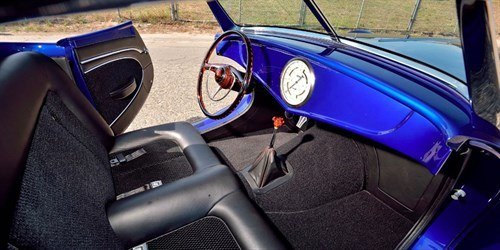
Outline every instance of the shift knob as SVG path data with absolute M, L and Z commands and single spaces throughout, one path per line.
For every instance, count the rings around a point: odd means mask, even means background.
M 272 118 L 275 130 L 276 129 L 277 129 L 281 127 L 281 125 L 282 127 L 284 123 L 284 119 L 282 117 L 278 117 L 276 116 Z

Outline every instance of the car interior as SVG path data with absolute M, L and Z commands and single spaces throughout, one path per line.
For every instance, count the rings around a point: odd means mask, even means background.
M 324 247 L 385 248 L 395 247 L 410 229 L 428 205 L 441 181 L 421 166 L 390 150 L 318 122 L 307 121 L 299 128 L 293 117 L 289 118 L 276 136 L 275 148 L 287 169 L 285 182 L 262 191 L 251 187 L 243 172 L 271 140 L 273 129 L 272 117 L 284 113 L 264 90 L 257 90 L 256 99 L 250 111 L 230 124 L 201 135 L 190 123 L 180 122 L 152 127 L 115 136 L 103 117 L 89 103 L 64 71 L 51 58 L 32 52 L 13 54 L 3 62 L 0 69 L 2 113 L 4 120 L 2 134 L 2 152 L 5 161 L 2 186 L 10 188 L 1 198 L 15 207 L 8 240 L 9 246 L 19 248 L 34 246 L 60 247 L 93 245 L 100 248 L 133 247 L 148 242 L 148 248 L 281 248 L 290 245 L 296 248 Z M 162 186 L 119 199 L 115 197 L 159 180 Z M 134 159 L 133 154 L 139 150 L 147 152 Z M 110 166 L 112 158 L 116 164 Z
M 224 249 L 385 249 L 396 248 L 422 219 L 446 185 L 446 171 L 435 175 L 419 162 L 392 148 L 323 121 L 288 112 L 260 81 L 251 75 L 262 67 L 253 61 L 252 40 L 238 32 L 228 32 L 218 37 L 208 52 L 200 71 L 197 96 L 203 98 L 205 71 L 213 73 L 219 88 L 237 93 L 235 100 L 221 112 L 210 112 L 200 100 L 200 107 L 207 116 L 216 119 L 238 113 L 238 115 L 208 130 L 200 131 L 191 123 L 180 121 L 123 133 L 144 103 L 153 82 L 153 66 L 146 48 L 139 36 L 93 44 L 82 42 L 75 49 L 89 92 L 82 92 L 67 61 L 33 52 L 17 52 L 0 62 L 0 115 L 2 119 L 0 149 L 2 170 L 0 185 L 0 199 L 2 210 L 2 241 L 9 249 L 45 248 Z M 247 58 L 245 72 L 236 71 L 234 66 L 209 63 L 211 53 L 223 54 L 218 43 L 230 36 L 241 40 L 238 44 L 245 45 Z M 249 93 L 252 97 L 251 105 L 243 111 L 237 109 Z M 461 164 L 466 156 L 461 155 L 449 160 L 447 164 Z M 104 57 L 98 55 L 115 50 Z M 68 39 L 59 43 L 75 41 Z

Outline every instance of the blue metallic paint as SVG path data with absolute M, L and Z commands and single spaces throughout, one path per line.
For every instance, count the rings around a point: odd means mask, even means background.
M 65 57 L 65 53 L 64 48 L 53 43 L 30 43 L 8 42 L 2 42 L 0 45 L 0 58 L 4 58 L 12 54 L 25 51 L 34 51 L 48 56 L 53 58 L 56 57 Z
M 466 194 L 465 198 L 457 201 L 453 200 L 449 197 L 441 207 L 441 211 L 431 224 L 414 244 L 412 249 L 443 249 L 459 245 L 463 238 L 470 237 L 474 227 L 488 223 L 484 222 L 484 218 L 491 217 L 489 218 L 499 220 L 498 207 L 500 195 L 500 167 L 494 163 L 498 163 L 498 159 L 492 161 L 492 158 L 499 157 L 492 154 L 483 154 L 480 158 L 476 152 L 476 156 L 471 157 L 469 166 L 464 171 L 457 181 L 454 188 L 463 190 Z M 500 245 L 500 238 L 497 236 L 500 231 L 500 224 L 492 225 L 489 223 L 489 233 L 497 234 L 496 238 L 491 239 L 488 234 L 478 235 L 471 235 L 476 239 L 483 237 L 487 238 L 489 242 L 468 242 L 469 246 L 475 245 L 476 247 L 480 245 L 489 246 Z M 473 141 L 469 143 L 473 147 L 481 146 L 480 148 L 476 148 L 477 152 L 489 148 L 485 144 Z M 485 228 L 480 229 L 485 231 Z
M 332 44 L 323 46 L 303 41 L 264 36 L 250 35 L 254 48 L 254 76 L 287 111 L 316 119 L 361 135 L 398 151 L 408 156 L 427 167 L 433 174 L 437 173 L 452 151 L 446 144 L 448 139 L 456 135 L 473 133 L 473 121 L 478 120 L 467 101 L 457 93 L 445 92 L 436 80 L 385 61 L 372 55 L 365 55 L 356 50 L 340 46 L 331 48 Z M 279 83 L 281 71 L 286 62 L 295 57 L 306 58 L 311 63 L 316 76 L 316 85 L 310 100 L 300 108 L 289 107 L 280 97 Z M 218 48 L 218 53 L 229 57 L 243 65 L 240 43 L 236 41 L 228 41 Z M 477 124 L 483 127 L 486 134 L 499 134 L 496 129 L 479 120 Z M 326 49 L 330 49 L 331 53 L 323 53 Z
M 252 36 L 255 56 L 255 77 L 274 97 L 284 109 L 297 114 L 307 116 L 359 134 L 399 151 L 426 166 L 431 172 L 436 173 L 451 152 L 451 148 L 446 144 L 448 139 L 458 135 L 464 135 L 479 138 L 500 146 L 498 130 L 475 115 L 469 102 L 449 89 L 442 82 L 423 73 L 369 53 L 337 44 L 312 42 L 304 39 L 286 39 L 269 36 Z M 412 248 L 418 249 L 425 248 L 442 249 L 450 244 L 458 234 L 486 208 L 491 207 L 491 203 L 498 203 L 498 193 L 494 199 L 491 192 L 484 192 L 488 176 L 497 176 L 488 171 L 465 181 L 463 187 L 467 194 L 467 203 L 448 201 L 442 212 L 425 231 Z M 119 26 L 85 35 L 61 40 L 57 44 L 45 43 L 0 43 L 0 58 L 21 51 L 37 51 L 52 57 L 66 56 L 71 63 L 74 76 L 80 88 L 90 98 L 77 63 L 78 59 L 73 49 L 97 42 L 132 36 L 131 21 Z M 290 59 L 296 56 L 307 58 L 312 64 L 318 80 L 313 95 L 307 104 L 299 108 L 291 108 L 281 100 L 279 89 L 279 76 L 283 65 Z M 245 111 L 252 102 L 254 95 L 247 95 L 232 115 L 222 120 L 205 119 L 195 124 L 200 131 L 208 131 L 229 122 Z M 209 5 L 224 30 L 239 29 L 227 16 L 214 0 Z M 231 42 L 224 47 L 219 48 L 219 52 L 242 63 L 239 43 Z M 489 246 L 499 246 L 498 239 Z M 481 229 L 487 233 L 491 227 Z M 497 186 L 487 190 L 498 190 Z M 491 183 L 499 183 L 495 179 Z M 494 208 L 498 210 L 498 204 Z
M 486 145 L 481 142 L 470 141 L 472 147 L 480 147 L 486 156 L 489 151 L 495 160 L 480 162 L 470 166 L 470 172 L 463 174 L 454 188 L 461 188 L 468 194 L 463 200 L 457 201 L 448 200 L 446 204 L 442 205 L 440 211 L 429 224 L 418 240 L 413 245 L 413 249 L 447 249 L 451 248 L 466 249 L 498 249 L 500 245 L 500 216 L 499 212 L 500 186 L 500 174 L 498 132 L 490 135 L 494 138 L 486 141 L 492 144 Z M 457 11 L 464 54 L 464 61 L 469 89 L 475 112 L 498 126 L 498 114 L 500 105 L 499 92 L 499 71 L 498 55 L 492 22 L 492 1 L 464 0 L 457 0 Z M 476 133 L 484 129 L 473 121 L 472 126 Z
M 352 45 L 346 47 L 317 39 L 305 39 L 299 36 L 280 39 L 276 36 L 263 34 L 253 37 L 255 55 L 261 63 L 256 62 L 254 71 L 259 84 L 263 84 L 286 110 L 293 110 L 297 113 L 311 117 L 371 138 L 375 141 L 387 145 L 424 164 L 431 172 L 436 173 L 452 149 L 447 140 L 463 135 L 488 142 L 498 148 L 500 144 L 500 135 L 498 129 L 475 114 L 467 97 L 460 88 L 461 95 L 450 87 L 451 83 L 415 67 L 382 57 L 377 53 L 352 49 Z M 412 249 L 444 249 L 449 247 L 467 249 L 480 246 L 495 250 L 500 245 L 499 185 L 500 176 L 497 161 L 483 163 L 479 166 L 472 166 L 477 173 L 464 176 L 454 188 L 463 188 L 467 193 L 467 198 L 462 201 L 454 201 L 448 196 L 446 202 L 428 224 L 427 228 L 417 228 L 414 230 L 425 230 L 417 234 L 417 240 L 412 244 Z M 299 110 L 290 108 L 279 98 L 278 76 L 284 61 L 293 56 L 297 56 L 310 59 L 317 74 L 317 83 L 334 88 L 344 86 L 340 93 L 329 91 L 317 86 L 310 103 Z M 390 103 L 391 107 L 384 106 L 380 110 L 373 108 L 371 112 L 390 114 L 392 108 L 402 105 L 395 117 L 388 115 L 388 122 L 378 119 L 363 122 L 364 113 L 347 113 L 351 106 L 343 107 L 337 105 L 343 100 L 343 105 L 352 105 L 353 92 L 357 101 L 374 102 L 380 101 Z M 220 53 L 238 61 L 239 56 L 237 43 L 220 48 Z M 358 127 L 377 128 L 380 132 L 384 126 L 395 128 L 385 135 L 373 136 Z M 463 80 L 464 76 L 457 61 L 456 65 L 433 65 L 439 68 L 453 67 L 452 74 Z M 428 149 L 432 145 L 427 154 L 418 156 L 415 149 Z M 348 88 L 352 84 L 365 92 L 355 92 Z M 356 102 L 353 108 L 370 111 Z M 485 211 L 496 211 L 494 215 L 489 214 L 484 217 Z M 373 90 L 380 93 L 372 96 L 367 95 Z M 357 121 L 353 127 L 345 121 Z M 398 118 L 401 122 L 396 127 L 394 123 Z M 423 55 L 423 60 L 432 55 Z M 452 57 L 459 58 L 460 53 Z M 322 116 L 323 112 L 331 116 Z M 454 55 L 453 50 L 447 51 Z M 457 5 L 463 4 L 458 0 Z M 223 22 L 221 26 L 225 30 Z
M 226 117 L 218 120 L 211 119 L 209 118 L 205 118 L 201 120 L 194 123 L 193 125 L 197 128 L 200 133 L 205 133 L 222 126 L 229 123 L 245 113 L 252 104 L 254 99 L 254 92 L 249 94 L 245 95 L 241 101 L 232 113 Z
M 413 38 L 409 39 L 391 38 L 357 38 L 357 40 L 404 55 L 428 64 L 445 71 L 464 82 L 466 81 L 465 70 L 462 53 L 462 49 L 459 45 L 459 41 L 447 39 L 429 38 Z M 434 52 L 439 51 L 439 54 Z
M 59 57 L 66 57 L 72 72 L 75 81 L 80 90 L 93 105 L 94 103 L 91 94 L 84 80 L 83 75 L 75 49 L 94 44 L 122 38 L 132 37 L 136 35 L 134 31 L 132 21 L 128 21 L 121 24 L 105 29 L 94 32 L 68 38 L 61 39 L 56 43 L 0 43 L 0 58 L 4 58 L 12 54 L 23 51 L 34 51 L 43 54 L 52 58 Z
M 74 49 L 94 44 L 122 38 L 133 37 L 137 35 L 134 31 L 132 21 L 128 21 L 121 24 L 105 29 L 94 32 L 72 37 L 63 39 L 57 42 L 57 45 L 64 47 L 70 47 Z

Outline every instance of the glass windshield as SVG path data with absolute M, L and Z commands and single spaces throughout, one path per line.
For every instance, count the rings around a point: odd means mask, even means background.
M 271 1 L 265 0 L 219 0 L 219 2 L 233 21 L 240 26 L 270 26 L 292 28 L 318 32 L 326 33 L 318 21 L 310 11 L 302 0 L 275 0 Z
M 349 37 L 373 37 L 406 38 L 410 37 L 427 38 L 458 38 L 458 23 L 455 4 L 455 0 L 315 0 L 323 13 L 334 27 L 337 33 L 342 36 Z
M 339 36 L 355 38 L 363 37 L 392 38 L 446 38 L 457 39 L 453 42 L 458 45 L 458 23 L 456 14 L 455 1 L 451 0 L 315 0 L 317 4 Z M 320 24 L 302 0 L 276 0 L 272 1 L 260 0 L 218 0 L 222 6 L 235 23 L 241 26 L 275 26 L 295 28 L 326 33 Z
M 439 69 L 460 80 L 465 83 L 465 73 L 456 12 L 456 4 L 454 0 L 314 0 L 339 37 L 354 39 L 413 59 Z M 299 29 L 323 33 L 327 32 L 302 0 L 219 0 L 219 2 L 234 22 L 240 26 L 274 26 Z

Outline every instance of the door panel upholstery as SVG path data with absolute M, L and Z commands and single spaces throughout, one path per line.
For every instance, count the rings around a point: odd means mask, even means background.
M 145 45 L 137 31 L 134 27 L 135 36 L 100 42 L 77 48 L 75 50 L 85 82 L 90 93 L 94 104 L 96 108 L 116 134 L 123 132 L 132 121 L 144 103 L 149 93 L 152 84 L 154 72 L 150 56 Z M 128 92 L 121 98 L 114 98 L 110 93 L 126 89 Z M 135 80 L 135 86 L 130 86 Z
M 133 99 L 134 95 L 139 89 L 139 85 L 142 81 L 143 75 L 143 71 L 141 65 L 136 61 L 132 59 L 122 59 L 117 61 L 108 63 L 89 72 L 84 75 L 85 82 L 91 91 L 92 98 L 98 111 L 104 118 L 108 124 L 113 124 L 114 121 Z M 121 99 L 116 99 L 111 96 L 112 92 L 128 86 L 126 85 L 131 83 L 135 85 L 132 93 Z

